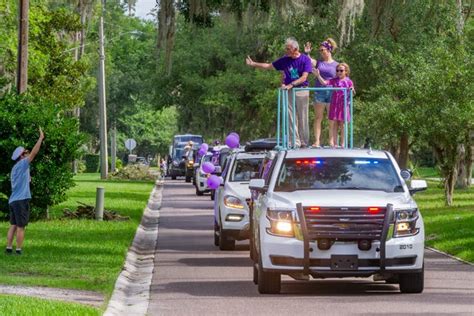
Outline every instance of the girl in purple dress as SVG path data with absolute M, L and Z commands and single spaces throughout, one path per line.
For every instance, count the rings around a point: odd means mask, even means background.
M 345 142 L 344 127 L 345 122 L 344 113 L 344 90 L 333 91 L 333 92 L 329 108 L 329 120 L 330 136 L 330 146 L 335 147 L 337 144 L 337 140 L 338 132 L 340 132 L 341 147 L 344 147 Z M 355 93 L 353 82 L 349 79 L 350 69 L 346 63 L 339 63 L 336 69 L 336 77 L 329 80 L 324 80 L 321 76 L 318 69 L 314 69 L 313 73 L 322 85 L 338 88 L 344 88 L 351 89 Z M 349 94 L 347 91 L 347 103 L 346 110 L 347 122 L 351 121 L 350 112 L 350 101 Z

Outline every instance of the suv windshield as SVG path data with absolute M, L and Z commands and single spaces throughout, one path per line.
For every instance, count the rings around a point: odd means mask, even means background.
M 286 159 L 283 164 L 280 170 L 275 188 L 275 191 L 314 190 L 379 190 L 387 192 L 404 192 L 394 167 L 389 159 L 340 158 L 299 158 L 297 159 Z
M 230 182 L 247 182 L 251 179 L 257 177 L 260 167 L 260 165 L 264 158 L 253 158 L 251 159 L 237 159 L 234 164 L 234 167 L 230 176 Z

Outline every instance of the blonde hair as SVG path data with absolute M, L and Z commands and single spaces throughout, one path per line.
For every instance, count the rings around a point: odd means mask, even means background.
M 336 68 L 336 69 L 341 66 L 344 67 L 344 68 L 346 72 L 346 76 L 349 76 L 350 74 L 350 68 L 348 64 L 346 63 L 339 63 Z
M 332 47 L 334 52 L 337 48 L 337 44 L 336 41 L 332 38 L 328 38 L 324 41 L 327 41 Z

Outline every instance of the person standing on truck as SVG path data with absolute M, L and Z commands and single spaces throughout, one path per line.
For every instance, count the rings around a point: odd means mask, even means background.
M 337 138 L 339 130 L 340 132 L 340 146 L 344 148 L 345 142 L 344 126 L 345 122 L 345 114 L 346 112 L 347 122 L 351 121 L 350 112 L 350 100 L 349 93 L 347 93 L 347 101 L 346 109 L 344 109 L 344 91 L 338 90 L 339 91 L 334 91 L 331 100 L 329 110 L 330 130 L 333 130 L 330 134 L 330 146 L 333 147 L 337 146 Z M 338 88 L 344 88 L 351 89 L 355 93 L 353 82 L 349 79 L 350 69 L 348 64 L 344 63 L 339 63 L 336 69 L 336 77 L 329 80 L 324 80 L 320 74 L 319 70 L 315 68 L 313 69 L 313 73 L 322 85 Z
M 11 171 L 11 182 L 12 192 L 9 199 L 10 215 L 10 227 L 7 234 L 7 244 L 5 252 L 7 254 L 13 254 L 13 240 L 16 234 L 16 254 L 21 255 L 25 229 L 29 221 L 30 211 L 30 207 L 29 203 L 31 199 L 30 184 L 30 164 L 36 156 L 40 149 L 44 136 L 42 129 L 40 127 L 39 132 L 39 137 L 31 152 L 20 146 L 15 149 L 11 157 L 11 159 L 16 162 Z
M 248 55 L 246 59 L 246 64 L 251 67 L 262 69 L 274 69 L 282 72 L 284 76 L 281 88 L 291 91 L 294 88 L 302 88 L 308 86 L 308 76 L 312 69 L 311 60 L 307 55 L 300 53 L 298 41 L 291 37 L 286 39 L 285 46 L 286 55 L 270 63 L 261 63 L 253 61 Z M 293 99 L 290 94 L 288 105 L 288 111 L 290 135 L 290 143 L 293 141 L 291 136 L 294 132 L 296 136 L 295 147 L 306 147 L 309 142 L 309 128 L 308 117 L 309 95 L 309 91 L 297 91 L 295 104 L 297 117 L 293 118 L 292 108 Z M 293 119 L 295 120 L 295 125 L 297 129 L 293 131 Z
M 325 81 L 336 77 L 336 68 L 339 63 L 331 57 L 337 47 L 336 41 L 331 38 L 328 38 L 319 44 L 319 53 L 321 58 L 317 60 L 311 59 L 313 66 L 319 70 L 321 76 Z M 314 94 L 314 104 L 315 116 L 313 125 L 315 140 L 313 147 L 320 147 L 321 127 L 325 109 L 329 114 L 329 106 L 331 99 L 332 91 L 316 91 Z M 304 48 L 304 52 L 309 56 L 312 49 L 312 43 L 307 42 Z M 316 79 L 315 86 L 316 88 L 324 86 Z M 329 139 L 331 136 L 332 130 L 329 128 Z

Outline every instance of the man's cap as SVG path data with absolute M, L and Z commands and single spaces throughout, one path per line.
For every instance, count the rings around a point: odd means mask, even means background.
M 16 160 L 18 159 L 25 150 L 25 148 L 21 146 L 20 146 L 16 148 L 13 153 L 11 157 L 11 159 L 15 161 Z

